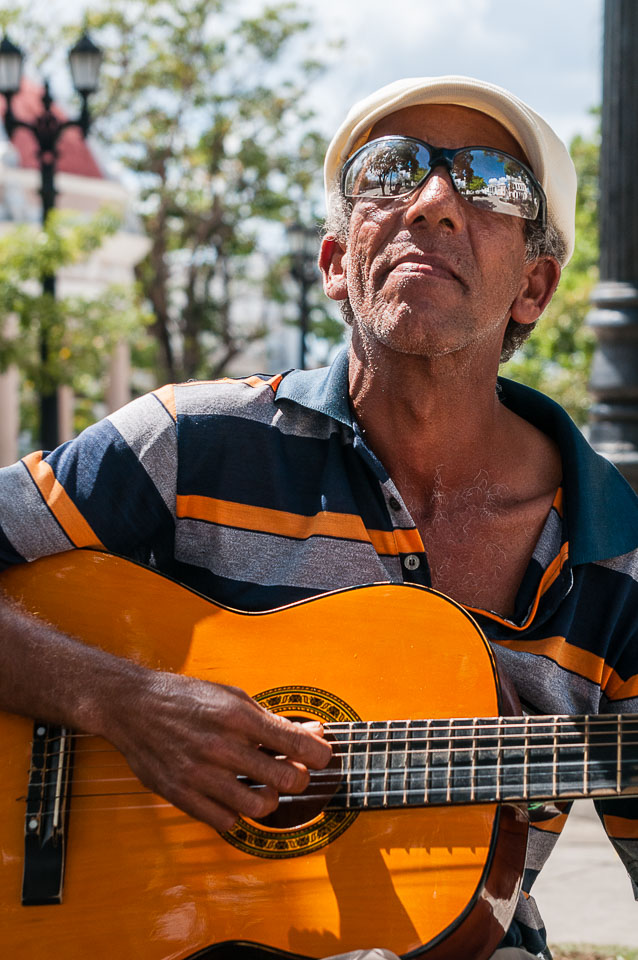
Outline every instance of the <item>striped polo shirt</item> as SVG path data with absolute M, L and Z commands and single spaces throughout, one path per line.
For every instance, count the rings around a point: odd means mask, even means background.
M 344 350 L 328 369 L 167 386 L 139 398 L 49 454 L 35 453 L 0 471 L 0 568 L 72 548 L 97 547 L 150 565 L 225 605 L 249 611 L 266 610 L 342 587 L 384 581 L 430 584 L 428 562 L 419 532 L 395 484 L 362 437 L 348 399 L 348 356 Z M 556 440 L 563 459 L 563 480 L 519 590 L 511 619 L 483 610 L 471 610 L 490 641 L 500 665 L 510 674 L 526 712 L 542 714 L 625 713 L 638 711 L 638 500 L 617 471 L 593 451 L 564 411 L 544 395 L 502 378 L 498 385 L 502 403 Z M 545 930 L 529 891 L 565 823 L 568 806 L 534 809 L 524 887 L 507 942 L 543 956 L 546 947 Z M 599 816 L 634 881 L 638 884 L 638 800 L 597 801 Z

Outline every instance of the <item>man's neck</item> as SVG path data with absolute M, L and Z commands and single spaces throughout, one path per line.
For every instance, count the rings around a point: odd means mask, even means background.
M 428 358 L 399 354 L 380 345 L 371 351 L 355 340 L 350 351 L 349 380 L 350 397 L 360 426 L 367 442 L 393 477 L 409 473 L 412 483 L 420 487 L 422 496 L 428 496 L 431 487 L 443 470 L 446 484 L 452 487 L 464 486 L 479 470 L 498 461 L 511 414 L 501 406 L 496 393 L 496 363 L 478 365 L 476 360 L 455 356 Z

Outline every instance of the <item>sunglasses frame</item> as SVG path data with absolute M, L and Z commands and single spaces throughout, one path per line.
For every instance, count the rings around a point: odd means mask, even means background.
M 376 197 L 366 197 L 372 200 L 391 200 L 404 198 L 413 193 L 421 187 L 436 167 L 442 165 L 446 167 L 455 190 L 459 192 L 452 174 L 452 165 L 456 155 L 467 150 L 483 150 L 500 156 L 512 161 L 520 166 L 529 176 L 540 197 L 540 204 L 538 213 L 534 219 L 519 217 L 536 223 L 540 220 L 542 229 L 546 229 L 547 219 L 547 200 L 545 192 L 531 169 L 522 161 L 504 151 L 485 145 L 470 145 L 457 148 L 436 147 L 421 139 L 404 135 L 396 134 L 383 136 L 366 142 L 347 159 L 341 170 L 340 187 L 342 195 L 347 199 L 360 199 L 364 198 L 346 194 L 345 189 L 345 181 L 348 171 L 358 156 L 372 144 L 392 140 L 412 142 L 424 147 L 430 152 L 429 169 L 423 178 L 409 191 L 394 196 Z M 472 203 L 471 197 L 466 197 L 460 194 L 465 199 Z M 511 215 L 504 212 L 502 215 Z M 514 216 L 521 216 L 516 214 L 510 214 Z

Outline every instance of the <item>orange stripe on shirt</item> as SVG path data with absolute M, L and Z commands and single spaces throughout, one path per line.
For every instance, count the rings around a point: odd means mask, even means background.
M 602 686 L 604 682 L 605 674 L 609 669 L 605 664 L 604 659 L 590 652 L 577 647 L 567 642 L 565 638 L 559 636 L 533 640 L 499 640 L 493 641 L 504 647 L 517 651 L 526 652 L 549 658 L 559 666 Z
M 415 552 L 423 549 L 418 531 L 408 530 L 385 531 L 379 530 L 367 530 L 359 516 L 325 511 L 309 516 L 196 495 L 177 495 L 177 517 L 189 518 L 252 531 L 274 534 L 299 539 L 306 539 L 312 536 L 325 536 L 361 542 L 371 542 L 378 554 L 397 555 L 401 552 Z
M 632 698 L 638 696 L 638 676 L 633 676 L 624 681 L 612 668 L 607 667 L 603 686 L 605 694 L 610 700 L 620 700 Z
M 273 509 L 254 506 L 197 495 L 177 495 L 177 516 L 181 518 L 191 518 L 243 529 L 288 536 L 297 539 L 305 539 L 313 535 L 332 536 L 352 540 L 367 541 L 369 537 L 361 518 L 357 516 L 323 511 L 311 516 L 306 516 Z
M 174 386 L 169 384 L 154 391 L 153 392 L 165 408 L 175 422 L 177 419 L 176 404 Z
M 599 685 L 610 700 L 619 700 L 638 696 L 638 677 L 634 676 L 625 681 L 600 657 L 569 643 L 562 637 L 552 637 L 534 641 L 524 640 L 495 640 L 499 645 L 514 650 L 547 657 L 563 668 L 575 673 Z
M 92 529 L 56 478 L 50 465 L 42 461 L 42 452 L 35 452 L 23 458 L 23 462 L 46 503 L 67 536 L 77 548 L 88 547 L 100 549 L 105 549 Z
M 398 528 L 390 531 L 378 530 L 367 530 L 369 537 L 377 553 L 383 555 L 396 556 L 401 553 L 415 553 L 422 552 L 424 548 L 418 529 L 408 529 Z

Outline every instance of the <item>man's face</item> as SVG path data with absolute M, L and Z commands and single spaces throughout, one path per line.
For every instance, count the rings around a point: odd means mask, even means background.
M 525 257 L 523 219 L 478 209 L 456 192 L 445 167 L 436 167 L 422 186 L 407 197 L 392 199 L 359 199 L 354 202 L 344 262 L 344 281 L 355 316 L 355 333 L 377 339 L 398 352 L 432 356 L 452 353 L 478 341 L 489 340 L 498 355 L 513 302 L 524 281 L 523 268 Z M 525 161 L 520 146 L 500 124 L 483 113 L 460 106 L 430 105 L 405 108 L 383 119 L 371 131 L 369 139 L 391 134 L 414 136 L 438 147 L 491 146 Z

